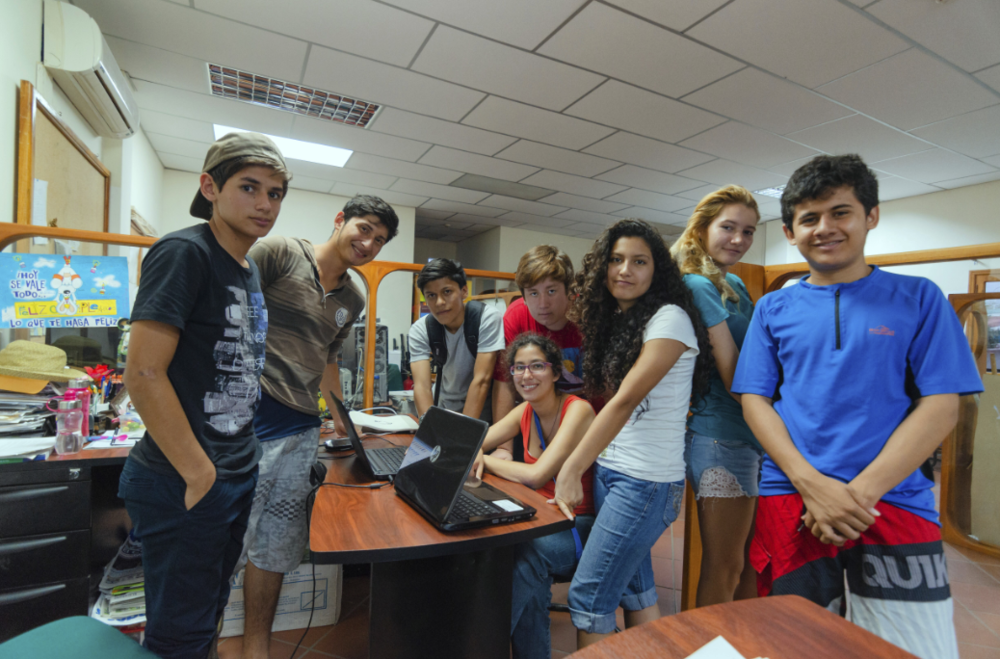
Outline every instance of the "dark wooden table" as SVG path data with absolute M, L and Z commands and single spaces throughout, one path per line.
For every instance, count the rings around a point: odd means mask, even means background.
M 534 490 L 487 475 L 485 481 L 539 510 L 533 520 L 449 533 L 440 532 L 395 494 L 392 485 L 376 490 L 327 486 L 320 488 L 312 514 L 310 541 L 313 560 L 318 563 L 372 563 L 368 654 L 373 659 L 413 657 L 509 658 L 511 579 L 515 544 L 571 528 L 571 522 Z M 360 484 L 372 482 L 353 456 L 325 462 L 330 465 L 326 482 Z M 395 444 L 408 445 L 411 435 L 392 436 Z M 387 445 L 383 440 L 371 439 L 365 445 L 376 448 Z
M 657 620 L 623 632 L 577 652 L 573 657 L 581 659 L 617 659 L 621 657 L 668 659 L 683 659 L 720 635 L 746 658 L 791 659 L 916 659 L 913 655 L 805 599 L 797 596 L 786 595 L 747 600 L 699 608 Z

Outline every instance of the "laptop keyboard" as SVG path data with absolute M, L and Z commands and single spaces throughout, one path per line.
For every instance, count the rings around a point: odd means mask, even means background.
M 383 474 L 393 474 L 397 473 L 404 457 L 406 450 L 404 447 L 395 447 L 391 448 L 384 448 L 372 450 L 368 450 L 365 452 L 374 470 Z
M 490 515 L 495 514 L 497 511 L 476 497 L 470 494 L 463 488 L 449 516 L 449 520 L 454 521 L 460 521 L 474 517 Z

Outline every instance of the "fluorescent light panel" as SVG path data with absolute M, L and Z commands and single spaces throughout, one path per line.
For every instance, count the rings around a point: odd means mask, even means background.
M 772 187 L 754 191 L 754 194 L 757 194 L 774 198 L 780 199 L 784 190 L 786 186 L 782 185 L 780 186 Z
M 338 167 L 343 167 L 354 152 L 347 149 L 270 135 L 265 135 L 275 142 L 285 158 L 299 160 Z M 229 133 L 254 132 L 243 129 L 214 124 L 214 133 L 217 140 Z

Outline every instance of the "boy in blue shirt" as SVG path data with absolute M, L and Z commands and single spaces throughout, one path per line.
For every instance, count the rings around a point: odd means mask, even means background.
M 741 394 L 745 419 L 766 451 L 751 560 L 758 573 L 759 594 L 797 594 L 835 611 L 841 610 L 845 573 L 850 596 L 849 619 L 921 658 L 958 658 L 950 593 L 931 480 L 920 468 L 957 422 L 959 396 L 982 391 L 980 377 L 958 319 L 939 289 L 927 279 L 890 274 L 864 262 L 866 234 L 879 223 L 877 178 L 857 155 L 819 156 L 794 172 L 781 198 L 784 233 L 808 263 L 810 275 L 794 286 L 764 296 L 758 304 L 742 348 L 732 390 Z

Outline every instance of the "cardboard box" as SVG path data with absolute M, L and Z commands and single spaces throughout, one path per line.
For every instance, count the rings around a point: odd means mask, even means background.
M 305 562 L 284 575 L 272 630 L 277 631 L 305 628 L 309 622 L 310 610 L 314 611 L 311 627 L 335 624 L 339 621 L 342 587 L 342 565 L 315 565 L 316 590 L 313 598 L 312 571 L 314 566 Z M 225 610 L 221 638 L 242 635 L 244 631 L 244 573 L 242 569 L 233 579 L 230 598 Z

